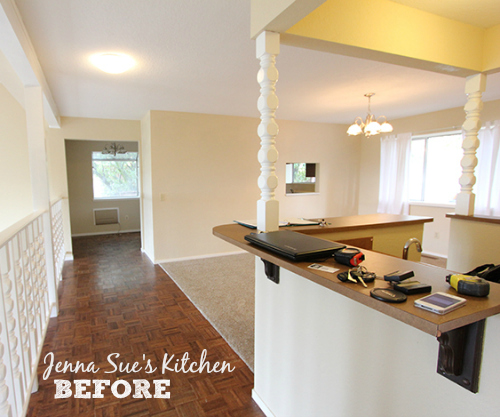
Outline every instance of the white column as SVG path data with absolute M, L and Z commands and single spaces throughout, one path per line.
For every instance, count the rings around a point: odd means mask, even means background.
M 49 210 L 50 202 L 47 161 L 47 155 L 45 143 L 45 127 L 43 105 L 43 94 L 40 86 L 27 86 L 25 89 L 25 103 L 27 134 L 29 150 L 33 205 L 34 210 Z M 58 285 L 55 276 L 53 257 L 52 236 L 51 222 L 50 215 L 43 215 L 43 239 L 45 262 L 45 266 L 47 274 L 48 289 L 50 302 L 53 307 L 52 314 L 52 318 L 56 316 L 58 312 L 58 300 L 57 289 Z
M 275 118 L 275 113 L 278 106 L 278 99 L 275 93 L 275 86 L 278 79 L 278 72 L 275 65 L 275 59 L 280 49 L 280 38 L 279 33 L 269 32 L 263 32 L 256 38 L 256 47 L 257 57 L 260 61 L 260 68 L 257 79 L 260 85 L 260 96 L 258 100 L 258 108 L 261 114 L 261 122 L 258 128 L 258 134 L 261 139 L 261 147 L 258 154 L 258 159 L 261 165 L 261 174 L 258 180 L 258 184 L 261 191 L 261 198 L 257 203 L 257 230 L 268 232 L 278 230 L 279 226 L 279 203 L 275 198 L 275 191 L 278 181 L 275 171 L 275 164 L 278 158 L 275 140 L 279 130 Z
M 479 145 L 479 141 L 477 135 L 481 126 L 480 113 L 483 107 L 483 103 L 481 99 L 482 94 L 485 90 L 486 84 L 486 74 L 476 74 L 466 78 L 465 91 L 467 95 L 467 102 L 464 108 L 466 115 L 466 119 L 462 127 L 466 133 L 462 145 L 464 155 L 461 161 L 462 170 L 462 174 L 459 181 L 461 190 L 457 197 L 455 213 L 470 216 L 474 214 L 475 195 L 472 190 L 476 180 L 474 173 L 477 162 L 476 151 Z
M 34 210 L 45 209 L 49 209 L 49 195 L 48 178 L 46 162 L 45 133 L 43 106 L 43 96 L 41 87 L 37 86 L 25 87 L 25 102 L 26 118 L 27 134 L 29 149 L 30 164 L 32 187 L 33 206 Z

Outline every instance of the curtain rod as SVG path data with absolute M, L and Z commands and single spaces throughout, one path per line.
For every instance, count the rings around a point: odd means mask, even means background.
M 462 130 L 462 126 L 453 126 L 449 127 L 443 128 L 429 130 L 425 131 L 416 132 L 412 132 L 412 135 L 415 136 L 430 134 L 438 133 L 443 132 L 455 131 Z

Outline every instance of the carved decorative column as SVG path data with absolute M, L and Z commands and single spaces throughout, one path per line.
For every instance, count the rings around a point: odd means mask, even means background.
M 275 140 L 279 130 L 275 118 L 275 113 L 278 107 L 278 99 L 275 93 L 275 86 L 278 79 L 278 72 L 275 65 L 275 58 L 279 54 L 280 44 L 279 33 L 269 32 L 263 32 L 256 38 L 256 47 L 257 57 L 260 61 L 260 68 L 257 79 L 260 85 L 260 96 L 258 100 L 258 108 L 261 114 L 261 122 L 258 128 L 258 134 L 261 139 L 261 147 L 258 154 L 258 159 L 261 165 L 261 174 L 258 180 L 258 184 L 261 191 L 261 198 L 257 203 L 257 230 L 268 232 L 278 230 L 279 226 L 279 203 L 275 198 L 275 191 L 278 181 L 275 171 L 275 164 L 278 158 L 278 153 Z
M 473 215 L 474 211 L 475 195 L 472 190 L 476 180 L 474 173 L 477 162 L 476 151 L 479 146 L 479 141 L 477 135 L 481 126 L 480 113 L 483 107 L 483 103 L 481 99 L 482 94 L 485 90 L 486 84 L 486 74 L 476 74 L 466 78 L 465 91 L 467 95 L 467 102 L 464 108 L 466 115 L 466 119 L 462 127 L 466 133 L 462 145 L 464 155 L 461 161 L 462 170 L 462 174 L 459 181 L 461 190 L 457 197 L 455 213 L 463 215 Z

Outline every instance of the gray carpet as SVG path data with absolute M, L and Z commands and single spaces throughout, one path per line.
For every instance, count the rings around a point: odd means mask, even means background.
M 242 359 L 253 371 L 254 359 L 254 297 L 255 291 L 254 256 L 248 253 L 184 261 L 171 262 L 159 264 L 175 282 Z

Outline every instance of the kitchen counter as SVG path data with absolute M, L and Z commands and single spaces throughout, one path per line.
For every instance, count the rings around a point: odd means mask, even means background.
M 306 234 L 313 235 L 329 240 L 336 241 L 398 257 L 402 257 L 403 247 L 410 238 L 416 238 L 422 242 L 424 224 L 433 221 L 432 217 L 384 214 L 371 214 L 365 215 L 335 217 L 322 219 L 313 219 L 318 221 L 325 220 L 326 226 L 302 226 L 290 227 L 290 229 Z M 416 251 L 415 247 L 410 247 L 408 259 L 415 261 L 420 261 L 420 253 Z

